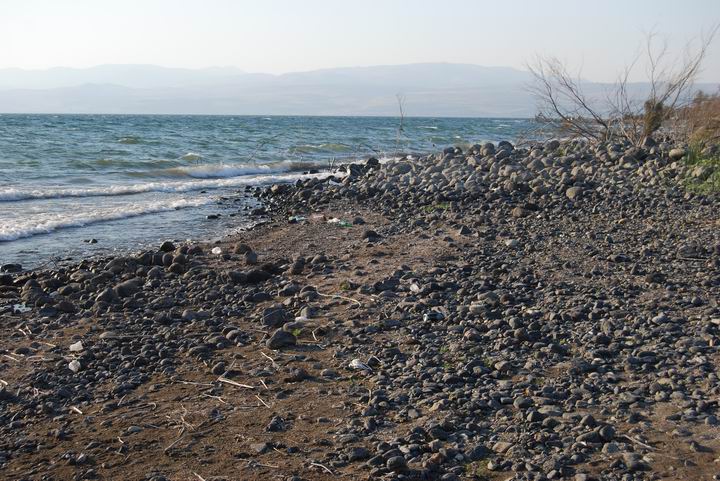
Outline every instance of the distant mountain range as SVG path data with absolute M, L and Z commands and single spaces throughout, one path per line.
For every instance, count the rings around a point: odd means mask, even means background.
M 83 69 L 57 68 L 42 70 L 0 69 L 0 113 L 95 113 L 150 114 L 309 115 L 398 115 L 397 94 L 403 95 L 406 116 L 423 116 L 532 117 L 535 113 L 534 100 L 526 89 L 532 78 L 529 72 L 507 67 L 489 67 L 467 64 L 427 63 L 403 65 L 328 69 L 279 75 L 248 73 L 232 67 L 197 69 L 168 68 L 150 65 L 105 65 Z M 604 85 L 588 83 L 591 90 L 601 90 Z M 711 91 L 718 86 L 708 86 Z

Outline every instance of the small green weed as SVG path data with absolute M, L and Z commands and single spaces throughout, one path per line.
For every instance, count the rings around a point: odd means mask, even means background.
M 449 209 L 450 205 L 448 202 L 443 202 L 435 204 L 423 206 L 423 210 L 427 213 L 429 213 L 440 210 L 445 210 Z
M 702 154 L 702 147 L 699 145 L 692 145 L 689 149 L 687 154 L 684 158 L 684 163 L 688 168 L 688 172 L 683 180 L 684 187 L 689 191 L 701 194 L 720 193 L 720 156 L 713 156 L 709 157 Z
M 466 476 L 480 481 L 491 481 L 491 471 L 487 467 L 487 460 L 482 459 L 478 461 L 470 463 L 465 466 L 465 472 Z

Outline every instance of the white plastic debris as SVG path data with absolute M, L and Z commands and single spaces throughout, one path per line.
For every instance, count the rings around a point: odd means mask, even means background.
M 445 318 L 444 314 L 442 312 L 436 311 L 429 311 L 431 312 L 426 312 L 423 316 L 423 320 L 426 322 L 434 320 L 441 320 Z
M 80 368 L 81 370 L 81 365 L 79 361 L 77 360 L 73 360 L 68 364 L 68 368 L 75 373 L 79 372 Z
M 366 364 L 361 361 L 361 360 L 356 358 L 352 360 L 349 364 L 349 368 L 355 370 L 359 370 L 372 371 L 372 368 L 371 368 Z
M 31 311 L 32 309 L 24 304 L 15 304 L 14 303 L 13 308 L 17 313 L 23 313 Z
M 352 223 L 348 221 L 337 218 L 332 218 L 326 221 L 328 222 L 326 223 L 336 225 L 340 227 L 351 227 Z
M 83 351 L 84 347 L 81 340 L 69 346 L 69 350 L 72 352 L 78 352 Z
M 222 249 L 220 247 L 216 247 L 211 250 L 212 254 L 218 255 L 222 254 Z

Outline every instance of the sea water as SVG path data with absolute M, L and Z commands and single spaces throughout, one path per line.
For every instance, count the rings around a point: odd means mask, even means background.
M 531 119 L 411 118 L 369 117 L 97 115 L 32 115 L 0 114 L 0 263 L 20 263 L 25 267 L 35 267 L 59 260 L 76 259 L 89 255 L 136 250 L 169 239 L 212 240 L 247 227 L 251 221 L 247 212 L 258 204 L 246 191 L 246 187 L 294 181 L 313 171 L 372 156 L 385 160 L 406 153 L 430 153 L 452 145 L 464 146 L 485 141 L 514 140 L 533 128 Z

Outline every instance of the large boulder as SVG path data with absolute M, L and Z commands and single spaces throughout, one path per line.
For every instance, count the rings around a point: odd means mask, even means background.
M 266 344 L 268 348 L 273 349 L 279 349 L 296 345 L 297 341 L 296 337 L 291 333 L 285 331 L 281 329 L 277 329 L 273 334 L 268 340 Z
M 138 278 L 134 278 L 123 282 L 118 284 L 113 288 L 118 297 L 123 298 L 129 297 L 133 295 L 139 291 L 142 284 L 142 280 Z
M 572 200 L 573 201 L 577 200 L 582 196 L 583 192 L 583 188 L 581 187 L 574 186 L 567 189 L 565 193 L 568 199 Z
M 681 148 L 675 148 L 671 149 L 668 155 L 671 160 L 676 161 L 681 159 L 685 156 L 686 152 L 685 149 Z
M 291 319 L 288 313 L 282 305 L 276 305 L 267 308 L 263 311 L 262 316 L 262 325 L 276 328 L 281 327 Z

